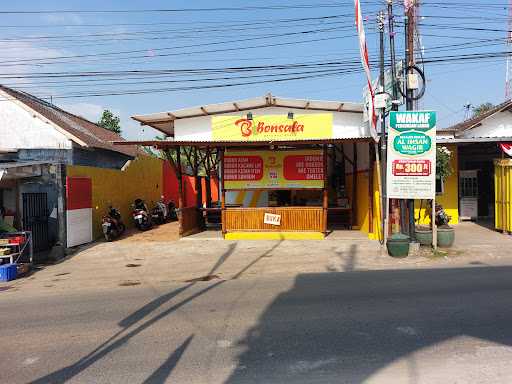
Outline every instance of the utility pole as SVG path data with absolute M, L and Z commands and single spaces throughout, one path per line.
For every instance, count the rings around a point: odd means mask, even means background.
M 512 0 L 509 0 L 508 13 L 508 18 L 506 44 L 506 48 L 508 52 L 506 64 L 506 73 L 505 94 L 505 99 L 508 100 L 512 97 L 512 54 L 510 53 L 512 48 Z
M 387 178 L 386 171 L 387 173 L 387 147 L 386 124 L 386 112 L 384 109 L 380 116 L 381 129 L 380 132 L 381 158 L 381 178 L 382 182 L 381 197 L 381 221 L 384 245 L 386 243 L 387 237 L 386 212 L 387 203 L 387 186 L 386 182 Z M 384 41 L 385 25 L 384 27 L 385 16 L 384 11 L 380 11 L 378 17 L 378 26 L 380 38 L 380 88 L 381 86 L 380 92 L 385 92 L 385 54 Z
M 410 0 L 408 4 L 408 9 L 406 9 L 405 36 L 406 34 L 406 49 L 405 53 L 406 61 L 406 68 L 409 68 L 415 65 L 414 45 L 415 29 L 415 20 L 416 0 Z M 414 207 L 414 200 L 412 199 L 407 200 L 408 214 L 408 226 L 410 239 L 412 242 L 415 238 Z M 413 99 L 414 95 L 414 91 L 409 87 L 408 76 L 408 71 L 405 72 L 406 96 L 406 110 L 410 111 L 414 110 L 414 103 Z
M 399 99 L 397 86 L 395 46 L 394 40 L 395 34 L 394 29 L 393 0 L 387 0 L 388 26 L 390 43 L 389 47 L 390 51 L 391 64 L 392 100 L 392 105 L 391 107 L 392 111 L 398 111 L 398 104 L 395 102 Z M 385 213 L 383 221 L 384 221 L 384 239 L 387 240 L 388 234 L 389 212 L 390 210 L 389 205 L 390 201 L 387 195 L 387 177 L 386 177 L 383 189 L 385 200 L 384 205 Z M 387 152 L 385 157 L 383 159 L 383 163 L 386 168 L 384 169 L 383 174 L 387 175 Z M 387 137 L 384 135 L 384 148 L 387 148 Z

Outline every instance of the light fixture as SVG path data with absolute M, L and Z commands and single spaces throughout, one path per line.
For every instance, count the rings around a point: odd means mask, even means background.
M 289 119 L 293 120 L 294 118 L 294 113 L 293 112 L 289 112 L 288 115 L 288 119 Z
M 253 120 L 253 116 L 252 112 L 248 112 L 250 113 L 247 113 L 247 120 Z

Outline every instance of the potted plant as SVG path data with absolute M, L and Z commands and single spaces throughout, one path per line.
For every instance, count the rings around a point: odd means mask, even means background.
M 435 214 L 435 220 L 437 228 L 437 245 L 440 247 L 451 247 L 453 244 L 455 235 L 453 227 L 449 226 L 449 221 L 451 220 L 451 216 L 447 215 L 442 206 L 436 203 Z

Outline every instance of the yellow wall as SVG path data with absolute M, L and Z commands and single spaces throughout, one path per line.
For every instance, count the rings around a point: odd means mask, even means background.
M 359 171 L 357 174 L 357 188 L 355 200 L 352 197 L 352 174 L 346 174 L 346 187 L 347 195 L 351 204 L 355 201 L 357 214 L 354 229 L 358 229 L 366 233 L 370 232 L 369 231 L 369 180 L 367 171 Z
M 436 202 L 441 205 L 442 205 L 446 212 L 451 218 L 450 224 L 459 224 L 458 195 L 458 160 L 457 147 L 448 145 L 446 146 L 452 153 L 451 163 L 453 171 L 451 176 L 445 180 L 444 189 L 444 194 L 436 196 Z M 426 213 L 426 208 L 427 202 L 423 201 L 421 212 L 420 211 L 421 202 L 416 200 L 415 219 L 418 224 L 418 214 L 420 214 L 420 219 L 419 224 L 430 224 L 430 219 Z
M 163 169 L 161 159 L 145 156 L 140 156 L 134 160 L 130 164 L 124 171 L 120 170 L 83 166 L 67 166 L 67 176 L 84 177 L 90 177 L 92 181 L 93 227 L 93 236 L 97 238 L 102 236 L 101 225 L 101 219 L 107 212 L 110 205 L 120 210 L 124 222 L 127 227 L 133 226 L 131 215 L 133 202 L 137 197 L 145 200 L 150 209 L 159 200 L 162 193 L 162 176 Z

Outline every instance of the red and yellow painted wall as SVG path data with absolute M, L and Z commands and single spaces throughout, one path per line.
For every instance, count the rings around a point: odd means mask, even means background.
M 91 179 L 92 189 L 92 215 L 93 237 L 98 238 L 102 236 L 101 227 L 101 219 L 111 205 L 119 209 L 126 225 L 132 227 L 131 213 L 133 201 L 137 198 L 144 199 L 150 208 L 163 196 L 166 201 L 173 200 L 177 205 L 178 197 L 178 183 L 176 175 L 169 163 L 158 158 L 142 155 L 131 161 L 123 170 L 84 166 L 67 166 L 67 177 L 87 177 Z M 184 175 L 183 186 L 185 206 L 196 206 L 196 193 L 194 177 Z M 218 184 L 216 180 L 211 180 L 212 201 L 218 200 Z M 206 201 L 205 179 L 201 178 L 202 185 L 203 201 Z

